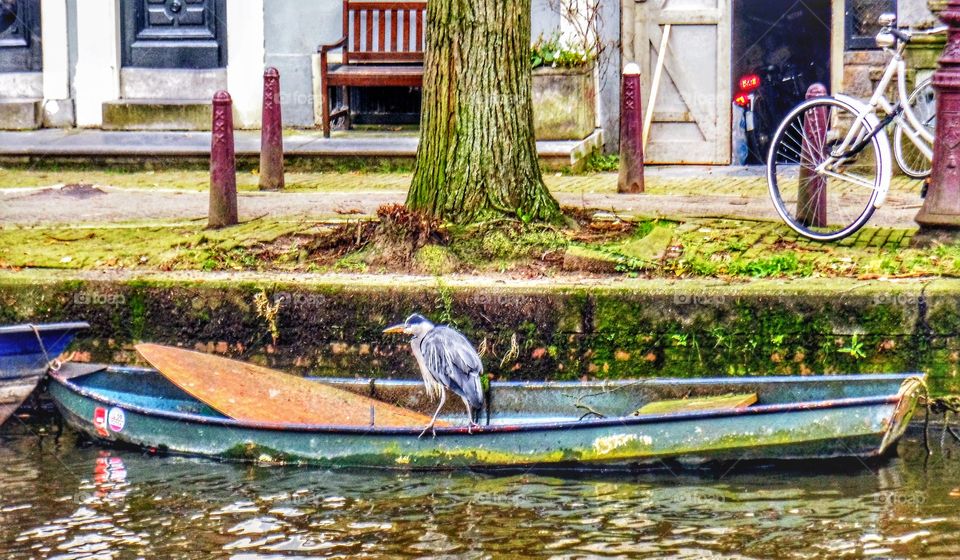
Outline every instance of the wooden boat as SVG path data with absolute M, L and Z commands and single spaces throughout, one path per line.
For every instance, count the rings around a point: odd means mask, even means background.
M 31 393 L 47 370 L 48 361 L 58 357 L 66 348 L 79 330 L 90 328 L 87 323 L 80 322 L 47 324 L 0 326 L 0 425 L 24 402 Z
M 453 406 L 441 416 L 451 424 L 419 439 L 420 428 L 244 422 L 228 418 L 184 392 L 152 368 L 104 367 L 92 373 L 78 365 L 68 364 L 51 374 L 50 395 L 70 425 L 98 440 L 164 452 L 257 462 L 424 469 L 544 466 L 553 468 L 629 467 L 673 459 L 685 464 L 719 461 L 882 457 L 890 453 L 912 418 L 923 383 L 923 376 L 899 374 L 699 379 L 655 379 L 597 382 L 504 382 L 491 384 L 485 426 L 468 431 L 463 413 Z M 353 379 L 322 379 L 326 383 L 414 410 L 430 412 L 421 381 Z M 755 404 L 732 407 L 674 406 L 663 401 L 727 401 L 735 394 L 755 394 Z M 635 414 L 641 406 L 659 402 L 658 412 Z

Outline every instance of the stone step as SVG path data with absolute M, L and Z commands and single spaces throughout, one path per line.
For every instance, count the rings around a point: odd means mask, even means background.
M 39 128 L 42 121 L 42 100 L 31 98 L 0 98 L 0 129 L 7 130 L 30 130 Z
M 211 130 L 212 108 L 211 101 L 204 99 L 121 99 L 103 103 L 103 129 L 114 130 Z

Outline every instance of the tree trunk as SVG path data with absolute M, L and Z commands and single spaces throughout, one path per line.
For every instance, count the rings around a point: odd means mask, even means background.
M 538 163 L 532 117 L 530 46 L 530 0 L 430 0 L 427 12 L 427 36 L 420 138 L 413 179 L 407 198 L 408 208 L 456 223 L 468 223 L 496 217 L 510 217 L 524 220 L 557 221 L 561 219 L 559 205 L 545 187 Z

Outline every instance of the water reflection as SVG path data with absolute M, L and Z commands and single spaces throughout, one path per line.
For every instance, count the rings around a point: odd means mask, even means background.
M 946 440 L 925 463 L 922 445 L 915 435 L 901 445 L 901 457 L 877 468 L 851 466 L 848 470 L 814 473 L 768 469 L 700 475 L 662 473 L 627 476 L 556 477 L 527 473 L 504 476 L 470 473 L 396 473 L 246 466 L 186 458 L 145 456 L 133 451 L 102 449 L 77 442 L 69 432 L 57 438 L 52 424 L 13 424 L 0 434 L 0 548 L 7 557 L 107 558 L 164 557 L 296 558 L 301 557 L 476 557 L 529 556 L 564 558 L 591 556 L 703 558 L 707 557 L 960 557 L 960 462 L 952 459 L 958 448 Z

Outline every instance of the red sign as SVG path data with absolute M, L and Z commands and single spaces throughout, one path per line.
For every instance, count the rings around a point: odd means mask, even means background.
M 107 426 L 107 410 L 103 407 L 95 407 L 93 422 L 98 435 L 106 438 L 109 434 Z

